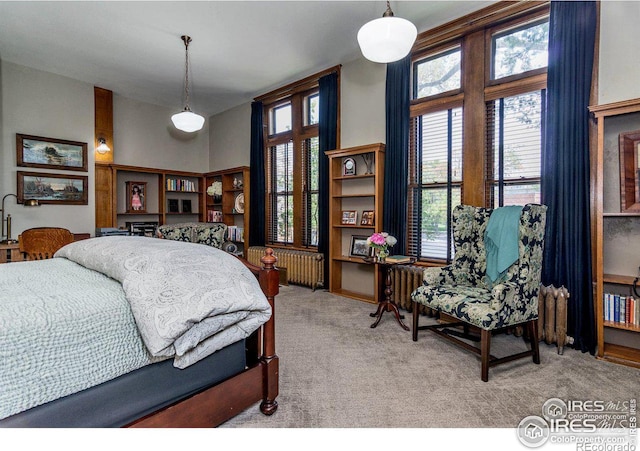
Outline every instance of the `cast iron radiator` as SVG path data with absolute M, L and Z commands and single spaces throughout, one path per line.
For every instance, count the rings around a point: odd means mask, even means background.
M 279 268 L 286 268 L 287 282 L 311 287 L 314 291 L 318 287 L 322 287 L 324 283 L 324 258 L 323 254 L 307 251 L 293 250 L 277 248 L 272 248 L 277 259 L 276 266 Z M 266 247 L 260 246 L 251 246 L 248 250 L 247 260 L 254 265 L 261 266 L 260 259 L 264 254 Z

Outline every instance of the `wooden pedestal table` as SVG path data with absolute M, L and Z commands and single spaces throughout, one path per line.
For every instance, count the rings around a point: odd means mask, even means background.
M 379 289 L 380 290 L 378 307 L 375 313 L 371 313 L 370 316 L 376 318 L 375 322 L 371 325 L 371 328 L 375 328 L 379 323 L 384 312 L 393 312 L 397 321 L 404 330 L 409 331 L 409 327 L 403 323 L 404 315 L 400 314 L 397 306 L 391 301 L 392 290 L 391 271 L 393 266 L 415 263 L 415 259 L 412 258 L 411 261 L 401 263 L 382 261 L 377 260 L 373 258 L 365 258 L 363 259 L 366 264 L 379 265 L 383 272 L 383 277 L 382 279 L 384 283 Z

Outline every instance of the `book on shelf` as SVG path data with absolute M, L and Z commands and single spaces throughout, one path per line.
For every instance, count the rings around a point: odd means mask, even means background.
M 607 321 L 622 324 L 640 326 L 640 300 L 639 300 L 632 296 L 627 296 L 609 293 L 604 293 L 603 308 L 604 320 Z
M 391 255 L 385 258 L 388 263 L 409 263 L 412 261 L 412 257 L 404 255 Z

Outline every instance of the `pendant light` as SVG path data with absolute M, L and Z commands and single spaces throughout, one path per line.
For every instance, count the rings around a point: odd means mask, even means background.
M 189 60 L 188 49 L 189 43 L 193 40 L 188 36 L 184 35 L 180 37 L 184 41 L 185 47 L 185 80 L 184 84 L 185 92 L 185 106 L 183 111 L 172 116 L 171 119 L 177 129 L 187 132 L 194 132 L 202 129 L 205 119 L 201 116 L 192 112 L 189 105 Z
M 381 18 L 370 21 L 361 27 L 357 35 L 357 39 L 363 56 L 369 60 L 379 63 L 388 63 L 400 60 L 406 56 L 410 51 L 414 43 L 417 36 L 417 30 L 414 24 L 405 19 L 395 17 L 387 0 L 387 9 Z

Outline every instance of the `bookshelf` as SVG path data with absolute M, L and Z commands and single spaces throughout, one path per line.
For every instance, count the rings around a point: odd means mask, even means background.
M 329 290 L 340 295 L 367 302 L 375 303 L 379 302 L 379 286 L 382 281 L 382 275 L 378 265 L 366 265 L 360 256 L 351 256 L 355 241 L 359 242 L 377 231 L 382 231 L 382 212 L 384 161 L 385 144 L 378 143 L 356 147 L 328 151 L 330 178 L 330 209 Z M 373 212 L 372 221 L 363 221 L 363 212 Z M 349 212 L 355 212 L 355 217 L 351 222 Z M 351 162 L 356 166 L 352 171 Z
M 640 130 L 640 98 L 619 102 L 593 106 L 589 108 L 595 118 L 597 126 L 597 144 L 592 175 L 594 182 L 594 203 L 593 207 L 595 232 L 594 249 L 595 296 L 597 341 L 597 358 L 626 365 L 640 368 L 640 327 L 632 324 L 605 320 L 605 294 L 632 295 L 632 286 L 640 264 L 640 215 L 636 208 L 629 208 L 629 186 L 640 186 L 640 180 L 627 177 L 629 160 L 625 162 L 622 143 L 622 137 L 629 132 Z M 640 160 L 635 155 L 635 168 L 639 168 Z
M 95 178 L 96 194 L 96 228 L 109 227 L 126 228 L 127 223 L 155 223 L 159 225 L 183 222 L 204 221 L 203 175 L 199 173 L 165 170 L 161 169 L 96 162 Z M 142 187 L 144 197 L 143 206 L 139 211 L 128 208 L 128 191 L 133 184 Z M 169 199 L 177 202 L 177 211 L 169 211 Z
M 205 222 L 224 222 L 228 227 L 228 239 L 236 244 L 240 253 L 244 252 L 244 243 L 248 243 L 249 221 L 250 214 L 249 209 L 249 193 L 250 173 L 248 165 L 212 172 L 204 174 L 204 185 L 203 189 L 205 200 L 204 204 L 205 208 L 204 218 Z M 207 189 L 215 182 L 221 183 L 221 197 L 214 197 L 207 194 Z

